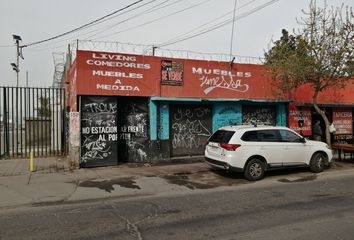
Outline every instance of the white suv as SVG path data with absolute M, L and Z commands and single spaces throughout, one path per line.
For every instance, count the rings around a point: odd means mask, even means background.
M 295 167 L 308 166 L 314 172 L 319 172 L 323 171 L 325 167 L 330 165 L 332 158 L 332 152 L 328 145 L 322 142 L 307 140 L 297 133 L 286 127 L 262 126 L 229 126 L 218 129 L 209 139 L 205 151 L 205 158 L 208 164 L 214 167 L 232 171 L 243 172 L 246 179 L 253 181 L 263 178 L 265 171 L 275 168 Z

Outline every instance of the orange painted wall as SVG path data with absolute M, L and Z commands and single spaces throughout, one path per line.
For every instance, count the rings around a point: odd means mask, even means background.
M 269 73 L 265 69 L 263 65 L 245 64 L 234 64 L 231 68 L 228 62 L 165 58 L 161 57 L 115 53 L 86 51 L 78 50 L 75 62 L 72 66 L 67 76 L 70 80 L 70 90 L 71 106 L 75 109 L 76 95 L 101 95 L 124 96 L 155 96 L 179 98 L 238 99 L 246 99 L 271 101 L 284 100 L 292 100 L 296 103 L 311 103 L 313 91 L 311 86 L 305 84 L 289 96 L 285 95 L 281 96 L 277 95 Z M 319 95 L 318 102 L 322 104 L 333 104 L 354 105 L 354 100 L 354 80 L 343 89 L 329 89 Z
M 161 97 L 186 97 L 209 98 L 224 98 L 247 99 L 271 100 L 284 99 L 275 96 L 272 89 L 272 84 L 263 66 L 259 65 L 245 64 L 234 64 L 231 69 L 229 63 L 225 62 L 190 60 L 185 60 L 184 63 L 184 81 L 183 86 L 161 86 Z M 176 61 L 183 61 L 177 59 Z
M 78 50 L 76 59 L 77 65 L 77 95 L 109 95 L 132 96 L 150 96 L 173 97 L 214 98 L 259 99 L 264 100 L 271 100 L 280 99 L 273 94 L 271 83 L 263 66 L 259 65 L 245 64 L 234 64 L 231 69 L 228 62 L 224 62 L 180 59 L 173 59 L 158 57 L 127 54 L 84 51 Z M 164 61 L 171 61 L 175 63 L 179 63 L 183 68 L 183 77 L 181 85 L 169 85 L 161 84 L 161 63 Z
M 323 104 L 349 105 L 354 105 L 354 79 L 351 81 L 349 81 L 345 88 L 331 88 L 326 90 L 322 92 L 318 95 L 318 103 Z M 291 97 L 295 102 L 300 103 L 312 103 L 312 99 L 313 93 L 314 91 L 312 86 L 308 85 L 304 85 L 295 91 L 291 94 Z

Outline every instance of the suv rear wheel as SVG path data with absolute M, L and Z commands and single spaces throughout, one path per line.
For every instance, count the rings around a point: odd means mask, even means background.
M 244 176 L 247 180 L 254 181 L 259 180 L 263 178 L 265 173 L 265 166 L 264 162 L 259 159 L 255 158 L 253 158 L 247 163 L 244 172 Z

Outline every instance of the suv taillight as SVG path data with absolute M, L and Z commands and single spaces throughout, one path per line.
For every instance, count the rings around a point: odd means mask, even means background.
M 220 145 L 219 143 L 220 147 L 228 151 L 234 151 L 242 145 L 238 144 L 232 144 L 220 143 Z

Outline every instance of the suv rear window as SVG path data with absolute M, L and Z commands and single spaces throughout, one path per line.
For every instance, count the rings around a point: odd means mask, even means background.
M 236 132 L 232 131 L 222 130 L 217 130 L 209 139 L 210 142 L 223 143 L 228 143 L 234 134 Z
M 281 137 L 278 130 L 255 130 L 251 131 L 245 132 L 241 138 L 243 141 L 258 142 L 281 142 Z
M 241 140 L 246 141 L 260 141 L 258 137 L 258 131 L 247 131 L 249 132 L 245 132 L 241 138 Z

